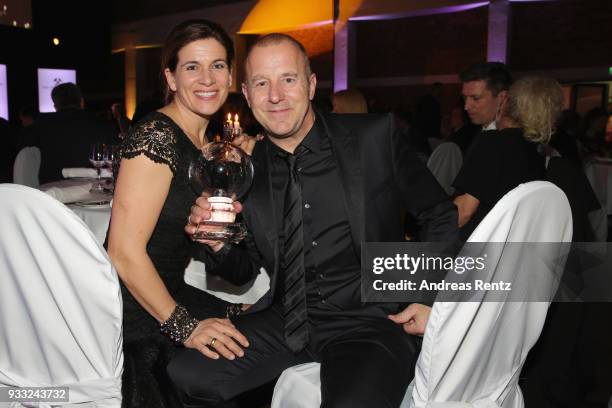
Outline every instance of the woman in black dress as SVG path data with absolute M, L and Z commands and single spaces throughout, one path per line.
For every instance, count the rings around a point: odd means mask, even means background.
M 225 103 L 231 84 L 232 41 L 219 25 L 203 20 L 193 20 L 182 23 L 173 29 L 166 40 L 162 56 L 162 67 L 166 82 L 167 105 L 143 118 L 132 130 L 122 145 L 115 165 L 116 181 L 111 221 L 108 234 L 108 252 L 121 279 L 124 305 L 124 349 L 123 406 L 162 407 L 180 405 L 165 374 L 165 367 L 178 347 L 195 348 L 210 358 L 239 358 L 249 343 L 226 317 L 228 304 L 204 292 L 187 285 L 184 281 L 184 271 L 192 257 L 204 261 L 209 272 L 213 269 L 215 246 L 196 245 L 183 231 L 192 204 L 198 196 L 191 188 L 188 178 L 188 166 L 207 142 L 205 132 L 211 118 Z M 236 271 L 235 276 L 223 276 L 236 284 L 246 283 L 251 277 Z
M 459 212 L 459 225 L 463 239 L 467 240 L 479 223 L 502 197 L 520 184 L 545 178 L 545 158 L 538 153 L 538 145 L 549 143 L 556 120 L 561 111 L 563 98 L 561 87 L 555 80 L 535 77 L 520 79 L 511 86 L 503 110 L 503 116 L 498 125 L 498 130 L 486 131 L 481 133 L 474 142 L 458 175 L 453 184 L 459 195 L 454 200 Z

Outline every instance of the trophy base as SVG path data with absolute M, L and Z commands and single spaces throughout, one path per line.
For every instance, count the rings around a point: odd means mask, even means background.
M 220 241 L 230 243 L 239 243 L 247 234 L 246 226 L 242 223 L 237 222 L 233 223 L 210 221 L 205 221 L 200 223 L 196 231 L 192 236 L 193 239 L 198 240 L 205 240 Z M 202 230 L 200 226 L 215 227 L 213 228 L 207 228 L 207 230 Z

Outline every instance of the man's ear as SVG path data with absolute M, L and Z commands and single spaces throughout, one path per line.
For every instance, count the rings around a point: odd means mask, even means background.
M 313 100 L 315 94 L 317 81 L 316 74 L 312 72 L 309 78 L 309 100 Z
M 244 81 L 241 85 L 242 92 L 246 100 L 249 107 L 250 109 L 251 105 L 249 97 L 247 84 Z
M 170 70 L 169 68 L 165 68 L 164 71 L 165 78 L 169 88 L 172 92 L 176 92 L 176 83 L 174 75 Z

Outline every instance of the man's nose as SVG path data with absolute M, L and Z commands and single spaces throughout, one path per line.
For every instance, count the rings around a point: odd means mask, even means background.
M 273 103 L 277 103 L 283 99 L 283 95 L 284 95 L 282 88 L 279 83 L 273 82 L 270 85 L 269 89 L 269 93 L 268 97 L 269 101 Z

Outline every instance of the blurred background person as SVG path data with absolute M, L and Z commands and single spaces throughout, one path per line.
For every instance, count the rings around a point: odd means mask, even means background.
M 164 106 L 164 96 L 162 92 L 158 90 L 155 90 L 150 97 L 145 99 L 141 101 L 137 104 L 136 108 L 131 120 L 132 124 L 136 124 L 144 117 L 149 113 L 158 110 Z
M 0 183 L 13 183 L 13 166 L 17 152 L 14 143 L 18 133 L 16 129 L 7 121 L 4 118 L 0 117 L 0 139 L 1 143 L 0 150 Z
M 481 125 L 483 130 L 492 130 L 496 128 L 496 121 L 501 115 L 502 111 L 501 109 L 506 98 L 508 90 L 512 82 L 512 76 L 505 64 L 497 62 L 487 62 L 474 65 L 461 73 L 460 78 L 462 85 L 462 95 L 464 99 L 464 107 L 472 123 L 477 125 Z
M 39 114 L 38 109 L 33 105 L 26 105 L 19 110 L 19 117 L 21 124 L 22 128 L 27 128 L 32 125 Z
M 579 141 L 581 137 L 581 122 L 582 120 L 579 114 L 573 110 L 566 109 L 562 112 L 557 124 L 556 129 L 557 129 L 550 143 L 550 144 L 561 156 L 566 158 L 581 168 L 583 164 L 578 148 Z
M 56 180 L 62 179 L 62 169 L 72 167 L 90 167 L 89 157 L 92 145 L 96 143 L 108 144 L 116 137 L 116 133 L 111 123 L 96 117 L 92 114 L 84 110 L 85 103 L 80 90 L 78 86 L 72 83 L 64 83 L 53 88 L 51 95 L 56 111 L 51 113 L 41 113 L 30 128 L 28 144 L 39 146 L 41 153 L 41 162 L 39 177 L 41 184 Z
M 363 95 L 358 89 L 348 89 L 347 90 L 339 91 L 333 94 L 332 99 L 333 113 L 345 114 L 348 113 L 368 113 L 368 109 L 365 97 Z
M 594 157 L 601 156 L 604 148 L 606 127 L 608 120 L 608 113 L 605 109 L 598 107 L 590 110 L 586 113 L 583 119 L 582 130 L 581 136 L 579 142 L 579 149 L 584 163 L 588 162 Z
M 538 153 L 538 143 L 546 144 L 550 141 L 558 116 L 562 110 L 563 94 L 560 86 L 555 80 L 535 77 L 522 79 L 513 84 L 502 104 L 501 108 L 503 115 L 499 115 L 496 125 L 500 130 L 485 131 L 481 133 L 474 142 L 453 185 L 459 194 L 454 201 L 459 211 L 459 225 L 461 229 L 462 239 L 466 240 L 494 205 L 507 193 L 522 183 L 545 179 L 545 161 L 543 156 Z
M 117 129 L 117 138 L 123 140 L 127 135 L 131 126 L 131 122 L 126 115 L 125 104 L 118 102 L 111 104 L 111 108 L 112 117 Z

